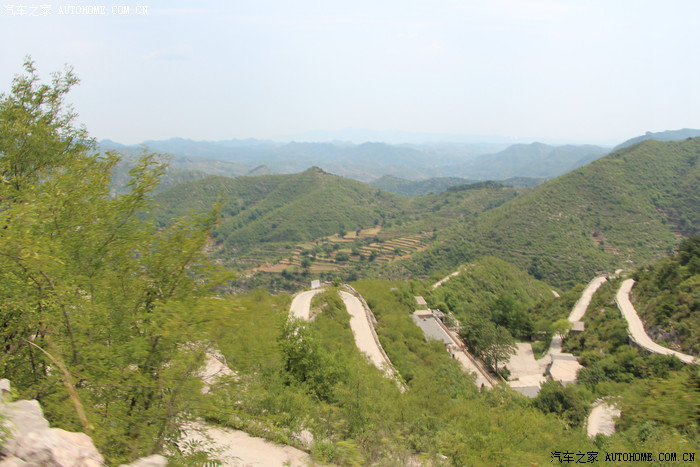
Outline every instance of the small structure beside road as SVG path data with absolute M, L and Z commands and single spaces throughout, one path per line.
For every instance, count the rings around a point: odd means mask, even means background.
M 466 349 L 466 347 L 457 334 L 449 329 L 440 318 L 444 319 L 444 314 L 438 310 L 429 310 L 417 310 L 413 313 L 412 317 L 417 326 L 423 331 L 426 340 L 437 340 L 442 342 L 450 355 L 459 362 L 465 372 L 476 374 L 476 383 L 478 387 L 491 388 L 499 383 L 488 372 L 479 361 L 476 360 Z

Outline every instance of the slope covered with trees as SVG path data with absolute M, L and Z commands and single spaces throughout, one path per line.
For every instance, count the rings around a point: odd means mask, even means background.
M 157 217 L 161 224 L 167 224 L 171 218 L 193 210 L 197 211 L 206 209 L 222 200 L 222 220 L 213 233 L 215 240 L 222 244 L 224 250 L 221 255 L 228 258 L 245 253 L 247 249 L 266 243 L 307 241 L 336 233 L 377 225 L 398 215 L 407 203 L 396 195 L 380 191 L 362 183 L 334 176 L 315 167 L 304 172 L 292 175 L 271 175 L 237 178 L 211 177 L 178 185 L 157 195 L 154 199 L 159 206 Z
M 460 273 L 431 292 L 427 298 L 431 306 L 453 313 L 458 320 L 466 324 L 486 320 L 505 327 L 512 334 L 521 339 L 529 339 L 535 331 L 538 316 L 533 315 L 533 306 L 540 301 L 555 299 L 550 286 L 535 279 L 513 265 L 494 257 L 485 257 L 460 268 Z
M 646 331 L 657 343 L 678 350 L 695 355 L 700 355 L 700 237 L 695 236 L 681 242 L 678 253 L 638 270 L 635 275 L 637 282 L 633 289 L 633 297 L 637 311 L 644 322 Z
M 591 277 L 597 272 L 645 262 L 667 253 L 676 245 L 678 236 L 696 234 L 700 225 L 700 163 L 700 138 L 666 143 L 648 141 L 615 152 L 584 167 L 532 189 L 529 193 L 472 220 L 462 223 L 439 240 L 437 245 L 427 251 L 409 268 L 415 272 L 455 266 L 486 254 L 494 255 L 525 269 L 536 277 L 557 285 L 567 287 Z
M 471 180 L 455 177 L 436 177 L 425 180 L 415 181 L 408 180 L 388 175 L 386 175 L 369 183 L 371 185 L 382 190 L 406 196 L 416 196 L 434 193 L 439 193 L 444 191 L 450 187 L 468 184 L 477 182 L 475 180 Z

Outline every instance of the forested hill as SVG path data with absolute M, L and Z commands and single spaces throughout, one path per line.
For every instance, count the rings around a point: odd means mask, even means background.
M 376 180 L 369 183 L 376 188 L 405 196 L 417 196 L 432 193 L 440 193 L 451 187 L 469 184 L 478 182 L 476 180 L 472 180 L 456 177 L 436 177 L 425 180 L 415 181 L 400 178 L 389 175 L 386 175 Z
M 436 177 L 424 180 L 414 181 L 388 175 L 386 175 L 376 180 L 369 183 L 371 185 L 382 190 L 405 196 L 413 197 L 435 193 L 441 193 L 448 190 L 457 189 L 466 185 L 483 184 L 483 181 L 472 180 L 456 177 Z M 545 178 L 523 177 L 512 177 L 505 180 L 498 180 L 499 185 L 522 188 L 535 186 L 543 182 Z
M 615 147 L 614 150 L 616 150 L 636 144 L 646 140 L 665 141 L 678 141 L 690 138 L 700 137 L 700 130 L 685 128 L 686 129 L 673 130 L 669 130 L 661 132 L 647 132 L 643 135 L 629 139 Z
M 643 319 L 647 333 L 657 342 L 667 347 L 700 356 L 700 236 L 696 236 L 684 240 L 679 247 L 679 252 L 636 272 L 635 276 L 637 282 L 632 290 L 635 306 Z
M 565 287 L 593 276 L 595 272 L 641 263 L 667 253 L 678 243 L 678 237 L 696 234 L 700 226 L 700 166 L 700 138 L 676 142 L 647 141 L 617 151 L 582 168 L 541 185 L 525 195 L 471 220 L 461 223 L 432 247 L 406 264 L 408 271 L 422 273 L 439 268 L 452 268 L 482 255 L 494 255 L 528 270 L 534 276 Z
M 160 193 L 154 198 L 159 207 L 155 214 L 160 224 L 167 224 L 171 219 L 192 211 L 208 210 L 219 200 L 223 201 L 221 223 L 215 232 L 218 242 L 238 248 L 255 243 L 309 240 L 343 231 L 372 226 L 378 224 L 385 218 L 390 218 L 402 209 L 406 201 L 397 195 L 381 191 L 363 183 L 329 174 L 317 168 L 311 168 L 299 174 L 228 178 L 224 177 L 211 177 L 182 183 Z

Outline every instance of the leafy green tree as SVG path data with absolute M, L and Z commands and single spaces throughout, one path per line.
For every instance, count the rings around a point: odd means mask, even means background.
M 346 252 L 341 252 L 343 251 L 339 252 L 335 255 L 335 260 L 339 262 L 345 262 L 349 260 L 349 254 Z
M 284 326 L 278 340 L 283 357 L 285 375 L 288 383 L 295 383 L 300 384 L 308 391 L 322 400 L 327 400 L 332 397 L 335 386 L 344 378 L 345 368 L 329 353 L 321 345 L 319 339 L 307 324 L 298 320 L 290 319 Z
M 558 381 L 547 381 L 542 385 L 537 397 L 533 401 L 534 406 L 538 408 L 545 413 L 555 413 L 563 417 L 571 426 L 577 426 L 581 425 L 587 414 L 589 406 L 573 385 L 563 386 Z
M 76 115 L 65 103 L 66 96 L 72 87 L 80 82 L 69 67 L 62 73 L 53 73 L 52 84 L 41 84 L 33 61 L 27 58 L 24 64 L 26 74 L 15 77 L 9 94 L 0 94 L 0 152 L 2 159 L 0 170 L 4 183 L 8 183 L 17 191 L 38 179 L 45 169 L 60 167 L 93 145 L 84 128 L 76 128 L 72 125 Z
M 485 318 L 481 319 L 472 317 L 472 319 L 462 327 L 461 336 L 467 343 L 472 351 L 498 372 L 500 364 L 508 360 L 510 356 L 515 354 L 517 350 L 515 340 L 508 330 L 502 326 L 496 325 L 491 321 Z
M 563 338 L 567 335 L 573 324 L 565 318 L 553 322 L 551 326 L 551 330 L 554 334 L 559 336 Z
M 127 194 L 111 197 L 111 173 L 120 158 L 112 154 L 96 155 L 85 130 L 73 127 L 74 114 L 64 103 L 67 92 L 78 82 L 70 70 L 54 76 L 51 86 L 40 84 L 32 60 L 26 60 L 24 76 L 15 77 L 11 93 L 0 97 L 0 266 L 0 335 L 4 343 L 0 361 L 0 375 L 10 378 L 22 397 L 38 398 L 50 419 L 62 428 L 87 430 L 111 463 L 157 452 L 176 438 L 181 417 L 189 413 L 184 402 L 197 397 L 200 383 L 194 377 L 201 363 L 203 348 L 192 344 L 199 336 L 189 328 L 198 317 L 197 304 L 218 282 L 213 268 L 203 256 L 203 248 L 217 216 L 215 212 L 176 222 L 160 230 L 136 217 L 149 206 L 149 197 L 165 167 L 152 155 L 144 155 L 132 170 Z

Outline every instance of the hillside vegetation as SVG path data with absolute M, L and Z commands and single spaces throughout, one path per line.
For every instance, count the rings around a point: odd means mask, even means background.
M 700 237 L 693 237 L 683 241 L 680 245 L 678 253 L 639 270 L 634 274 L 637 281 L 632 291 L 635 306 L 645 324 L 645 328 L 650 337 L 662 345 L 694 355 L 700 355 Z
M 550 286 L 536 279 L 511 264 L 494 257 L 485 257 L 460 268 L 460 273 L 431 292 L 427 298 L 429 305 L 447 312 L 452 312 L 461 323 L 473 323 L 488 320 L 506 328 L 513 335 L 521 339 L 530 339 L 536 330 L 548 331 L 548 324 L 562 316 L 542 316 L 534 311 L 534 306 L 541 301 L 554 301 L 555 297 Z
M 643 135 L 638 136 L 625 141 L 614 148 L 615 150 L 630 146 L 647 140 L 664 141 L 678 141 L 690 138 L 695 138 L 700 137 L 700 130 L 685 128 L 686 129 L 670 130 L 659 132 L 647 132 Z
M 667 253 L 677 244 L 678 236 L 696 234 L 700 226 L 700 164 L 700 138 L 685 141 L 664 143 L 648 141 L 618 151 L 561 177 L 549 181 L 533 189 L 528 193 L 474 219 L 461 223 L 451 232 L 438 239 L 435 246 L 418 256 L 408 269 L 418 272 L 442 268 L 451 268 L 480 256 L 493 255 L 517 265 L 538 278 L 565 288 L 590 278 L 598 271 L 608 271 L 645 262 Z
M 412 255 L 432 242 L 434 233 L 513 199 L 520 191 L 489 182 L 470 185 L 463 190 L 452 190 L 436 195 L 408 198 L 379 190 L 363 183 L 329 174 L 313 167 L 299 174 L 228 178 L 224 177 L 209 177 L 182 183 L 159 192 L 154 199 L 157 205 L 154 213 L 159 225 L 167 225 L 171 219 L 193 212 L 206 212 L 220 201 L 220 222 L 213 231 L 210 252 L 227 264 L 247 269 L 260 267 L 267 272 L 325 272 L 340 271 L 352 277 L 375 271 L 388 262 Z
M 590 399 L 606 397 L 621 409 L 621 418 L 616 421 L 617 432 L 609 438 L 599 435 L 595 442 L 604 449 L 613 450 L 613 445 L 634 439 L 640 448 L 655 445 L 662 451 L 677 449 L 700 450 L 700 426 L 698 417 L 700 404 L 700 376 L 697 365 L 685 365 L 677 357 L 646 352 L 630 345 L 625 322 L 614 301 L 615 292 L 620 288 L 621 279 L 610 278 L 595 294 L 584 317 L 585 331 L 578 335 L 569 334 L 563 345 L 563 350 L 579 355 L 579 362 L 585 367 L 578 372 L 578 392 Z
M 299 174 L 233 178 L 211 177 L 177 185 L 157 195 L 154 200 L 159 206 L 157 213 L 158 222 L 162 225 L 169 223 L 172 218 L 187 212 L 208 210 L 218 201 L 222 202 L 221 211 L 222 219 L 212 235 L 222 249 L 219 256 L 228 259 L 243 255 L 262 244 L 270 243 L 306 241 L 333 234 L 381 224 L 383 220 L 397 216 L 406 203 L 398 196 L 377 190 L 362 183 L 345 179 L 326 173 L 319 169 L 313 168 Z
M 453 186 L 463 185 L 476 182 L 476 180 L 471 180 L 455 177 L 438 177 L 425 180 L 415 181 L 408 180 L 388 175 L 386 175 L 369 183 L 371 185 L 382 190 L 406 196 L 418 196 L 422 195 L 442 192 Z

